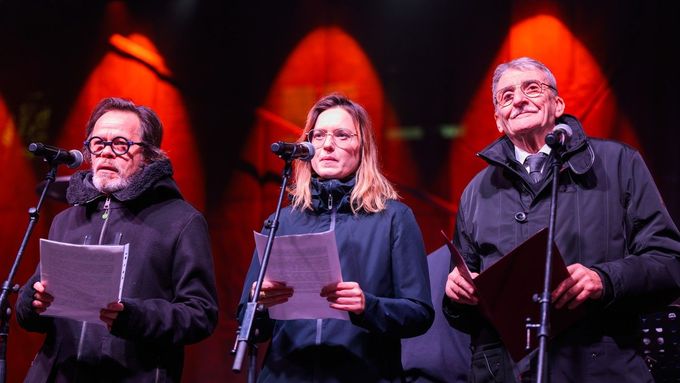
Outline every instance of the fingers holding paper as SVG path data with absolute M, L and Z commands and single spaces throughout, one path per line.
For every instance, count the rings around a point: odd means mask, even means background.
M 330 307 L 338 310 L 350 312 L 357 314 L 361 314 L 365 309 L 365 296 L 360 286 L 357 282 L 338 282 L 323 287 L 320 295 L 325 298 L 330 302 Z
M 478 302 L 477 292 L 475 286 L 464 278 L 459 271 L 457 267 L 455 267 L 448 275 L 445 288 L 445 294 L 453 301 L 457 303 L 472 305 L 476 305 Z M 471 273 L 471 276 L 474 278 L 479 274 L 477 273 Z
M 286 284 L 285 282 L 273 281 L 264 280 L 262 284 L 259 294 L 257 302 L 263 305 L 267 308 L 286 302 L 294 294 L 294 289 Z M 253 293 L 255 286 L 254 282 L 251 288 L 251 294 Z
M 100 310 L 100 318 L 106 325 L 109 330 L 111 330 L 113 323 L 118 316 L 119 313 L 124 310 L 124 305 L 120 302 L 112 302 L 107 305 L 106 308 Z
M 602 296 L 603 290 L 602 280 L 597 272 L 578 263 L 566 266 L 570 276 L 561 282 L 555 290 L 551 293 L 551 298 L 557 308 L 563 308 L 566 304 L 568 308 L 572 309 L 578 306 L 588 299 L 598 299 Z
M 39 282 L 35 282 L 32 286 L 34 290 L 32 305 L 35 312 L 40 313 L 44 312 L 50 305 L 54 299 L 50 294 L 46 292 L 46 287 L 43 283 Z

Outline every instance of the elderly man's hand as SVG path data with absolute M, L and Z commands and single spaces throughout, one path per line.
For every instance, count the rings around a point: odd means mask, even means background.
M 478 299 L 475 286 L 467 281 L 460 273 L 457 267 L 455 267 L 449 275 L 448 275 L 445 287 L 445 294 L 453 301 L 457 303 L 472 305 L 478 304 Z M 478 273 L 470 273 L 473 278 L 477 277 Z
M 556 289 L 551 293 L 551 298 L 557 308 L 561 308 L 566 305 L 570 310 L 580 305 L 588 299 L 598 299 L 602 297 L 603 289 L 603 284 L 601 278 L 597 272 L 578 263 L 567 266 L 570 276 L 560 283 Z

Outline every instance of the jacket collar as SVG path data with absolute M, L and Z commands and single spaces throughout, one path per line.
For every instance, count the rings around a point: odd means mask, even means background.
M 154 189 L 161 188 L 172 190 L 180 197 L 179 191 L 171 177 L 173 173 L 172 165 L 169 160 L 159 160 L 147 165 L 139 172 L 132 176 L 131 182 L 129 186 L 112 194 L 114 198 L 120 201 L 130 201 L 136 199 L 146 192 Z M 70 180 L 67 192 L 67 199 L 70 204 L 75 205 L 81 205 L 95 200 L 106 195 L 95 188 L 92 181 L 92 170 L 87 170 L 74 173 Z
M 572 130 L 572 135 L 567 143 L 564 154 L 562 156 L 566 165 L 576 174 L 585 174 L 593 165 L 595 156 L 581 125 L 579 121 L 572 115 L 565 114 L 557 120 L 557 123 L 564 123 L 570 126 Z M 515 170 L 515 167 L 510 164 L 514 162 L 514 146 L 508 137 L 505 135 L 496 140 L 476 155 L 493 165 L 500 165 Z
M 342 211 L 351 210 L 350 199 L 351 192 L 356 182 L 354 177 L 344 181 L 335 179 L 323 180 L 313 177 L 310 184 L 313 210 L 318 212 L 331 210 L 332 206 L 328 205 L 330 201 L 338 211 Z
M 595 157 L 594 152 L 588 141 L 588 139 L 579 121 L 572 115 L 564 114 L 558 121 L 558 123 L 564 123 L 568 125 L 572 128 L 572 136 L 567 143 L 565 153 L 562 155 L 564 160 L 574 173 L 579 174 L 584 174 L 592 167 Z

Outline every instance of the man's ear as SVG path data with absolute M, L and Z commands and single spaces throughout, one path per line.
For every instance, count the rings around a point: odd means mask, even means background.
M 504 134 L 505 132 L 503 128 L 503 122 L 501 118 L 496 111 L 494 114 L 494 117 L 497 129 L 501 134 Z
M 564 101 L 561 97 L 557 96 L 555 96 L 555 117 L 556 119 L 560 117 L 564 114 L 564 112 L 566 105 Z

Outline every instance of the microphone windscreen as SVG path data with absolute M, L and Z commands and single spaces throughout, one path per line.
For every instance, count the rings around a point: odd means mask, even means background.
M 315 148 L 312 143 L 305 141 L 304 141 L 299 144 L 303 145 L 306 149 L 308 155 L 301 157 L 301 160 L 308 161 L 309 161 L 314 157 L 315 153 Z
M 73 157 L 73 161 L 66 165 L 70 168 L 76 168 L 80 166 L 83 162 L 83 155 L 81 151 L 74 149 L 69 151 Z
M 563 131 L 566 136 L 571 137 L 573 133 L 572 129 L 569 125 L 562 123 L 560 123 L 554 127 L 553 132 L 560 131 L 560 130 Z

